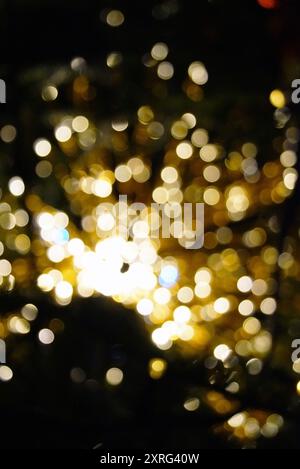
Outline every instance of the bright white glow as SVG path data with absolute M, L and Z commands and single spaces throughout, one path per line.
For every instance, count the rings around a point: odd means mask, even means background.
M 137 305 L 137 310 L 141 315 L 146 316 L 151 314 L 153 310 L 153 303 L 151 300 L 144 298 L 139 301 Z
M 55 132 L 55 136 L 58 141 L 63 143 L 64 142 L 68 141 L 71 137 L 72 136 L 72 132 L 70 128 L 68 126 L 64 125 L 59 125 L 61 126 L 56 127 Z
M 24 193 L 25 189 L 25 185 L 23 181 L 20 177 L 16 176 L 9 180 L 8 186 L 10 191 L 12 195 L 16 196 L 20 196 Z

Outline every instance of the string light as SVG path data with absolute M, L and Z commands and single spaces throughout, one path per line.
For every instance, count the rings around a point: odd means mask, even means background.
M 258 144 L 246 140 L 229 149 L 213 139 L 214 132 L 198 127 L 203 120 L 193 106 L 188 105 L 176 115 L 165 113 L 151 101 L 140 103 L 133 116 L 118 115 L 97 123 L 88 112 L 74 109 L 71 115 L 56 111 L 51 118 L 46 110 L 47 125 L 53 129 L 50 138 L 39 137 L 31 142 L 36 161 L 35 174 L 38 179 L 57 181 L 68 206 L 65 213 L 45 202 L 46 198 L 41 196 L 43 186 L 37 191 L 18 176 L 9 177 L 0 199 L 0 290 L 28 289 L 28 273 L 34 264 L 31 283 L 61 306 L 67 306 L 75 297 L 106 296 L 135 310 L 149 328 L 154 346 L 165 353 L 175 346 L 186 357 L 201 356 L 215 383 L 214 367 L 221 366 L 225 370 L 239 366 L 245 373 L 224 386 L 226 393 L 206 392 L 205 400 L 217 414 L 230 415 L 224 428 L 242 440 L 255 439 L 260 435 L 271 437 L 277 434 L 282 424 L 280 417 L 257 416 L 250 411 L 236 413 L 235 404 L 224 395 L 238 393 L 246 374 L 254 377 L 262 372 L 265 358 L 270 352 L 273 341 L 268 322 L 278 309 L 277 287 L 274 271 L 278 267 L 285 278 L 297 278 L 299 263 L 292 243 L 281 253 L 274 245 L 277 221 L 266 215 L 245 230 L 237 223 L 259 214 L 261 208 L 283 204 L 293 193 L 298 179 L 295 128 L 288 126 L 284 139 L 273 142 L 278 151 L 273 161 L 260 165 Z M 172 220 L 171 212 L 182 207 L 186 203 L 204 202 L 206 212 L 204 246 L 200 251 L 185 250 L 171 234 L 176 232 L 188 238 L 191 230 L 185 223 Z M 153 75 L 150 81 L 154 95 L 164 96 L 176 69 L 169 60 L 171 47 L 163 42 L 157 42 L 152 47 L 145 63 Z M 91 83 L 84 59 L 76 58 L 71 63 L 69 79 L 75 102 L 93 102 L 95 87 Z M 196 103 L 210 77 L 205 64 L 197 60 L 188 65 L 183 91 L 189 103 Z M 35 304 L 27 304 L 0 324 L 8 334 L 27 334 L 39 311 Z M 46 107 L 52 101 L 59 101 L 64 92 L 59 83 L 51 83 L 43 87 L 40 98 Z M 167 370 L 167 360 L 160 358 L 149 360 L 148 371 L 151 379 L 160 379 Z M 120 10 L 109 10 L 102 15 L 107 26 L 118 29 L 125 21 L 125 15 Z M 109 74 L 121 71 L 123 58 L 120 52 L 110 52 L 105 60 Z M 111 386 L 121 386 L 125 372 L 114 366 L 105 373 L 106 383 Z M 284 91 L 276 89 L 269 93 L 269 101 L 277 112 L 287 105 Z M 39 330 L 38 339 L 41 345 L 50 345 L 55 341 L 56 330 L 51 326 Z M 203 400 L 191 394 L 180 405 L 188 412 L 201 410 Z M 1 141 L 8 144 L 16 138 L 17 130 L 8 124 L 0 130 Z M 152 202 L 165 205 L 155 219 L 155 237 L 150 228 Z M 0 381 L 11 381 L 14 377 L 13 371 L 5 366 L 0 366 Z M 71 371 L 71 378 L 75 384 L 85 381 L 85 374 L 76 368 Z M 169 236 L 157 235 L 165 218 L 169 220 Z M 145 201 L 142 211 L 135 210 L 131 203 Z M 151 163 L 157 153 L 162 155 L 161 166 Z M 129 201 L 125 203 L 118 200 L 118 194 L 127 194 Z M 296 374 L 300 373 L 299 363 L 295 362 L 292 368 Z M 273 8 L 270 2 L 258 1 L 265 8 Z M 298 382 L 294 391 L 300 393 Z

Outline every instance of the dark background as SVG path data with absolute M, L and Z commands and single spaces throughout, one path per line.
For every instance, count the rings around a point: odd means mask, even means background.
M 103 67 L 107 53 L 119 49 L 132 64 L 158 41 L 165 41 L 170 47 L 170 59 L 179 71 L 174 80 L 174 87 L 178 86 L 189 63 L 200 58 L 206 65 L 210 75 L 206 93 L 210 96 L 209 112 L 215 116 L 214 126 L 222 140 L 231 142 L 236 132 L 233 108 L 248 116 L 248 124 L 242 131 L 255 135 L 256 140 L 267 145 L 271 132 L 273 110 L 268 100 L 269 91 L 277 87 L 285 89 L 298 72 L 300 52 L 299 1 L 281 0 L 275 10 L 264 9 L 254 0 L 173 1 L 179 12 L 159 21 L 153 17 L 153 10 L 158 12 L 163 2 L 151 1 L 8 0 L 0 2 L 0 27 L 1 75 L 8 83 L 8 103 L 1 109 L 0 120 L 18 121 L 24 103 L 31 105 L 21 78 L 29 69 L 67 63 L 75 56 L 81 56 L 94 66 Z M 201 388 L 207 381 L 207 373 L 200 360 L 186 361 L 174 352 L 170 357 L 167 373 L 160 381 L 150 380 L 147 367 L 149 359 L 162 354 L 153 347 L 142 321 L 132 312 L 103 299 L 77 300 L 70 306 L 62 310 L 42 296 L 38 301 L 40 315 L 34 324 L 33 335 L 53 317 L 63 318 L 65 329 L 50 348 L 41 348 L 37 340 L 22 344 L 14 351 L 14 341 L 9 344 L 9 357 L 15 361 L 15 379 L 6 385 L 0 397 L 1 448 L 91 448 L 101 442 L 105 448 L 211 448 L 236 447 L 235 443 L 214 435 L 212 428 L 224 419 L 208 413 L 187 413 L 181 405 L 191 390 Z M 244 397 L 245 406 L 272 405 L 273 412 L 288 413 L 289 397 L 287 376 L 266 371 L 265 380 L 281 379 L 281 393 L 272 392 L 271 383 L 269 396 L 263 400 L 253 388 Z M 292 415 L 285 431 L 275 439 L 257 443 L 262 447 L 297 447 L 297 415 Z M 116 30 L 105 25 L 99 17 L 104 8 L 120 8 L 125 14 L 125 24 Z M 105 371 L 112 366 L 119 366 L 126 371 L 123 386 L 113 389 L 105 384 Z M 10 165 L 26 180 L 29 176 L 28 163 L 18 151 Z M 5 312 L 23 305 L 24 298 L 1 297 L 1 310 Z M 74 384 L 69 377 L 72 367 L 81 367 L 88 377 L 82 385 Z M 296 204 L 292 202 L 286 213 L 292 214 Z M 128 68 L 127 82 L 133 79 Z

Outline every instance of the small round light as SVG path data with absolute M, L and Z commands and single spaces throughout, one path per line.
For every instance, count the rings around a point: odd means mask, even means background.
M 8 186 L 11 193 L 13 195 L 17 197 L 22 195 L 24 193 L 25 189 L 25 185 L 23 180 L 19 177 L 15 176 L 9 180 Z
M 9 381 L 12 379 L 13 375 L 13 373 L 10 367 L 3 365 L 4 366 L 0 366 L 0 380 L 4 382 Z
M 153 310 L 153 302 L 149 299 L 144 298 L 139 301 L 137 305 L 137 310 L 141 315 L 146 316 L 151 314 Z
M 193 154 L 193 147 L 189 142 L 185 141 L 183 142 L 182 142 L 177 145 L 176 152 L 177 156 L 182 159 L 186 159 L 190 158 Z
M 62 143 L 66 142 L 70 139 L 72 135 L 72 131 L 71 130 L 68 126 L 64 125 L 59 125 L 61 126 L 56 127 L 55 132 L 55 136 L 58 141 Z
M 72 122 L 72 127 L 74 131 L 80 133 L 84 132 L 88 129 L 89 125 L 89 123 L 88 119 L 84 116 L 79 115 L 74 118 Z
M 41 329 L 39 332 L 38 337 L 41 343 L 45 345 L 49 345 L 49 344 L 53 343 L 55 337 L 53 333 L 50 329 L 44 328 L 46 329 Z
M 40 157 L 46 157 L 51 151 L 51 144 L 48 140 L 44 139 L 38 139 L 34 142 L 33 146 L 35 153 Z
M 170 62 L 164 61 L 159 64 L 157 71 L 158 77 L 164 80 L 168 80 L 172 78 L 174 74 L 174 68 L 172 64 Z

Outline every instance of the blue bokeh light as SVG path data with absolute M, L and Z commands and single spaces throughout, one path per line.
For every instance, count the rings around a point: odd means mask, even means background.
M 172 286 L 176 283 L 179 274 L 178 271 L 177 267 L 173 265 L 165 265 L 161 270 L 161 272 L 159 276 L 159 282 L 161 286 L 168 288 Z

